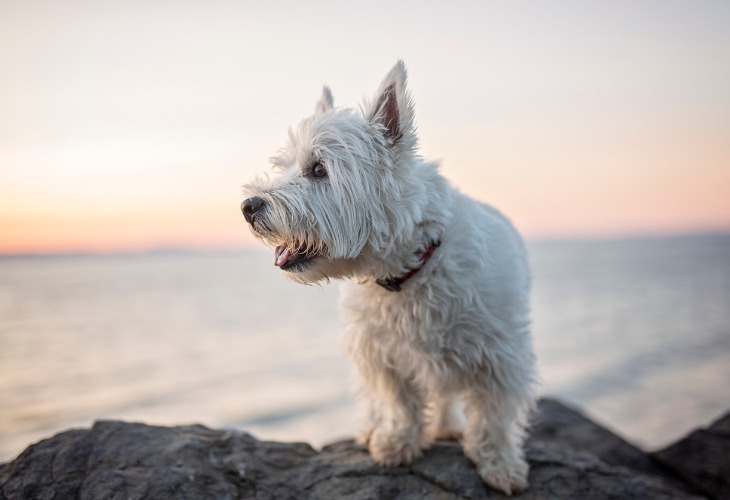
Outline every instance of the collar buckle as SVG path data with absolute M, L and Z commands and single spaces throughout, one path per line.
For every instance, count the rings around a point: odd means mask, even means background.
M 378 278 L 376 281 L 377 284 L 381 286 L 387 290 L 392 292 L 396 292 L 401 291 L 400 285 L 392 278 Z

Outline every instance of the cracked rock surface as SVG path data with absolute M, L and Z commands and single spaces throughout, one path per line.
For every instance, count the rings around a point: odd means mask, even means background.
M 365 449 L 348 440 L 330 445 L 318 452 L 304 443 L 281 443 L 260 441 L 243 432 L 210 429 L 200 426 L 161 427 L 115 421 L 99 421 L 90 429 L 66 431 L 29 447 L 16 460 L 0 466 L 0 499 L 96 499 L 100 498 L 123 499 L 416 499 L 503 498 L 501 494 L 486 487 L 479 479 L 472 464 L 463 455 L 460 445 L 454 442 L 438 442 L 411 466 L 385 469 L 373 462 Z M 526 454 L 531 465 L 530 488 L 518 498 L 531 499 L 555 498 L 628 499 L 719 498 L 715 493 L 681 477 L 676 471 L 589 420 L 578 412 L 552 400 L 541 400 Z M 724 448 L 717 459 L 728 464 L 728 449 Z

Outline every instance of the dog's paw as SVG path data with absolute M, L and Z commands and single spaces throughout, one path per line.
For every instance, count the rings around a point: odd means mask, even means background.
M 369 444 L 373 431 L 373 427 L 368 427 L 361 432 L 357 437 L 355 441 L 356 445 L 361 446 L 366 446 Z
M 483 481 L 493 488 L 501 491 L 508 495 L 518 494 L 527 489 L 528 485 L 528 479 L 529 467 L 523 458 L 516 458 L 511 460 L 499 459 L 488 460 L 477 464 L 477 470 Z
M 394 467 L 400 465 L 408 465 L 415 459 L 422 455 L 421 443 L 416 433 L 412 432 L 399 432 L 376 429 L 371 433 L 369 441 L 369 451 L 374 460 L 381 465 L 388 467 Z

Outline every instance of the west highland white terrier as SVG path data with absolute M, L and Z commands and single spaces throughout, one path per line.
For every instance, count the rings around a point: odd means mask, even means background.
M 288 144 L 272 159 L 274 175 L 260 177 L 244 187 L 242 211 L 254 235 L 274 247 L 274 262 L 290 279 L 306 284 L 334 278 L 349 278 L 342 288 L 341 303 L 350 354 L 358 367 L 370 412 L 369 427 L 362 437 L 375 461 L 385 466 L 409 464 L 435 439 L 459 435 L 465 452 L 485 482 L 509 495 L 527 488 L 528 467 L 523 450 L 529 414 L 534 405 L 535 363 L 529 330 L 529 296 L 530 278 L 524 245 L 510 222 L 500 212 L 457 191 L 438 171 L 438 165 L 418 156 L 413 103 L 406 85 L 407 72 L 400 60 L 384 79 L 374 98 L 359 109 L 334 108 L 332 95 L 326 86 L 312 116 L 303 120 L 295 131 L 290 130 Z M 457 428 L 454 406 L 463 410 L 462 429 Z

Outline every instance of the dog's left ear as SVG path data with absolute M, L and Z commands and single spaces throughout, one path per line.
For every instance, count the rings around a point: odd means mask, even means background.
M 366 107 L 366 118 L 371 121 L 380 123 L 385 128 L 385 136 L 391 140 L 393 145 L 403 146 L 406 150 L 414 148 L 416 140 L 414 125 L 414 112 L 412 100 L 406 86 L 407 76 L 407 71 L 402 60 L 399 60 L 386 76 L 372 101 Z
M 323 113 L 329 111 L 333 109 L 333 97 L 329 87 L 325 85 L 323 88 L 322 95 L 317 103 L 315 107 L 315 114 Z

